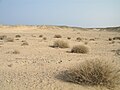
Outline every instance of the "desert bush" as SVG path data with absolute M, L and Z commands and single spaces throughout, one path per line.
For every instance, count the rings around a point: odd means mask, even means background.
M 7 42 L 14 42 L 14 38 L 9 37 L 4 40 Z
M 28 42 L 24 41 L 22 41 L 24 42 L 20 45 L 23 46 L 29 45 Z
M 17 38 L 18 38 L 22 37 L 19 35 L 14 36 Z
M 44 36 L 43 35 L 39 35 L 40 38 Z
M 115 42 L 116 41 L 112 41 L 108 44 L 114 44 Z
M 54 38 L 62 38 L 62 36 L 58 34 L 59 35 L 55 35 Z
M 113 40 L 120 40 L 120 37 L 114 37 Z
M 95 39 L 88 39 L 91 41 L 95 41 Z
M 65 77 L 66 81 L 67 81 L 83 85 L 93 86 L 97 86 L 106 87 L 111 90 L 112 90 L 116 87 L 120 85 L 120 65 L 118 65 L 115 61 L 109 60 L 101 60 L 97 59 L 95 60 L 88 60 L 81 63 L 77 66 L 73 68 L 72 68 L 66 72 L 64 74 L 66 78 Z
M 77 41 L 81 41 L 83 39 L 79 37 L 76 38 Z
M 116 51 L 116 55 L 120 55 L 120 49 L 117 49 Z
M 89 43 L 87 41 L 83 43 L 86 45 Z
M 19 54 L 21 53 L 17 50 L 13 50 L 6 52 L 6 54 Z
M 81 45 L 75 45 L 77 46 L 73 46 L 72 50 L 71 48 L 71 53 L 83 53 L 84 54 L 89 52 L 89 48 L 87 46 Z
M 15 50 L 11 53 L 15 54 L 19 54 L 21 53 L 17 50 Z
M 110 41 L 112 41 L 112 38 L 107 39 Z
M 67 42 L 61 40 L 57 40 L 56 42 L 55 40 L 53 47 L 64 48 L 68 48 L 69 46 Z
M 71 37 L 67 37 L 67 39 L 71 39 Z
M 1 37 L 0 35 L 0 40 L 3 40 L 7 38 L 7 36 L 6 35 L 2 35 Z
M 47 38 L 45 37 L 43 37 L 43 40 L 47 40 Z

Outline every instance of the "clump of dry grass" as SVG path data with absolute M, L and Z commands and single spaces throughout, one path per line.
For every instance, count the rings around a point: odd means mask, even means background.
M 120 55 L 120 49 L 117 49 L 116 51 L 116 55 Z
M 14 36 L 17 38 L 18 38 L 22 37 L 19 35 Z
M 9 37 L 4 40 L 7 42 L 14 42 L 14 38 Z
M 89 48 L 87 46 L 83 45 L 75 45 L 77 46 L 73 46 L 72 50 L 71 48 L 71 53 L 80 53 L 84 54 L 89 52 Z
M 66 72 L 65 71 L 66 78 L 67 76 L 66 80 L 71 82 L 83 85 L 96 86 L 107 87 L 108 89 L 112 89 L 111 90 L 120 85 L 120 65 L 118 65 L 115 61 L 109 60 L 101 60 L 97 59 L 95 60 L 88 60 L 83 62 L 77 66 L 71 69 Z
M 29 45 L 27 41 L 22 41 L 24 42 L 20 45 L 23 46 Z
M 110 41 L 112 41 L 112 38 L 107 39 Z
M 44 36 L 43 35 L 39 35 L 40 38 Z
M 43 40 L 47 40 L 47 38 L 45 37 L 43 37 Z
M 11 53 L 15 54 L 19 54 L 21 53 L 17 50 L 15 50 Z
M 58 34 L 53 37 L 55 38 L 62 38 L 62 36 Z
M 64 48 L 68 48 L 69 46 L 67 42 L 61 40 L 57 40 L 56 42 L 55 40 L 53 47 Z
M 120 40 L 120 37 L 114 37 L 113 40 Z
M 79 37 L 76 38 L 77 41 L 81 41 L 83 39 Z
M 89 43 L 87 41 L 83 43 L 86 45 Z
M 6 52 L 6 54 L 19 54 L 21 53 L 17 50 L 13 50 Z
M 71 37 L 67 37 L 67 39 L 71 39 Z
M 95 39 L 88 39 L 91 41 L 95 41 Z
M 114 44 L 115 42 L 116 41 L 113 41 L 109 42 L 109 44 Z
M 1 35 L 0 38 L 0 40 L 3 40 L 7 38 L 7 36 L 5 35 Z

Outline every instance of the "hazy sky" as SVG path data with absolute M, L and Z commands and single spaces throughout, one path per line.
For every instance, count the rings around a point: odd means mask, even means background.
M 0 24 L 16 24 L 37 25 L 68 25 L 72 26 L 89 27 L 97 27 L 116 26 L 120 26 L 120 0 L 0 0 Z

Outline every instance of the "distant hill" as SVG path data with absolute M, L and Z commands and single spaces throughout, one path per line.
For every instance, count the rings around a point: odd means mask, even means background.
M 118 27 L 113 27 L 99 28 L 88 28 L 76 27 L 66 26 L 62 26 L 48 25 L 0 25 L 0 28 L 16 28 L 14 29 L 19 28 L 27 28 L 40 29 L 52 29 L 56 30 L 65 29 L 80 30 L 87 31 L 88 30 L 101 31 L 109 31 L 120 32 L 120 26 Z
M 89 28 L 87 29 L 92 29 L 100 31 L 109 31 L 120 32 L 120 26 L 118 27 L 112 27 L 100 28 Z

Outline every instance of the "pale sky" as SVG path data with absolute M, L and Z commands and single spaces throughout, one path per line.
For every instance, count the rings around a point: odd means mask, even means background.
M 0 24 L 15 25 L 64 25 L 71 26 L 88 27 L 103 27 L 116 26 L 120 26 L 120 0 L 0 0 Z

